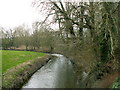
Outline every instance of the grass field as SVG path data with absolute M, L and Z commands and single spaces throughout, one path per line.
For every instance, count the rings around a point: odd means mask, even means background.
M 28 51 L 14 51 L 6 50 L 2 50 L 2 71 L 3 73 L 7 71 L 7 69 L 9 69 L 13 67 L 18 65 L 19 64 L 20 64 L 29 60 L 32 60 L 38 57 L 40 57 L 46 55 L 43 53 L 34 52 Z

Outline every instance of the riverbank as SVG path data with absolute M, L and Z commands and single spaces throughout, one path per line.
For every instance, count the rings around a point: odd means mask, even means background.
M 120 79 L 119 80 L 115 80 L 119 77 L 120 77 L 120 73 L 119 69 L 120 67 L 120 63 L 116 60 L 112 60 L 102 64 L 98 64 L 100 63 L 98 62 L 94 65 L 88 70 L 88 67 L 90 66 L 87 66 L 82 63 L 80 63 L 81 57 L 80 59 L 78 54 L 76 55 L 71 55 L 71 53 L 66 53 L 57 51 L 57 52 L 54 53 L 62 53 L 60 54 L 64 55 L 70 59 L 73 65 L 76 76 L 76 88 L 112 88 L 116 87 L 116 88 L 120 87 L 119 81 Z M 83 60 L 85 61 L 84 58 Z
M 26 51 L 17 51 L 13 50 L 15 51 L 11 50 L 3 50 L 1 51 L 2 53 L 2 73 L 4 73 L 8 70 L 11 69 L 11 68 L 23 63 L 28 61 L 33 60 L 38 57 L 42 57 L 46 55 L 45 53 L 41 53 L 40 51 L 40 53 L 36 52 Z
M 119 64 L 115 62 L 110 61 L 106 63 L 101 65 L 96 65 L 98 66 L 94 67 L 93 71 L 92 69 L 90 73 L 89 72 L 85 79 L 82 79 L 79 84 L 79 87 L 81 84 L 81 88 L 114 88 L 113 85 L 117 77 L 118 78 L 120 75 L 120 73 L 118 69 L 119 69 L 119 65 L 118 67 Z M 118 86 L 114 87 L 117 88 L 118 88 Z
M 27 82 L 27 81 L 32 75 L 34 73 L 44 65 L 52 58 L 54 57 L 50 55 L 44 55 L 46 56 L 35 58 L 37 59 L 28 61 L 16 66 L 16 67 L 13 68 L 4 73 L 2 79 L 2 86 L 3 90 L 5 88 L 20 88 L 24 85 L 23 84 Z
M 24 88 L 75 88 L 74 85 L 75 83 L 74 82 L 75 78 L 74 80 L 75 75 L 74 72 L 73 67 L 69 59 L 68 60 L 65 56 L 58 54 L 51 54 L 57 57 L 55 59 L 51 59 L 48 63 L 36 72 L 35 72 L 26 84 L 22 87 L 23 89 L 24 90 Z
M 74 66 L 73 64 L 76 75 L 77 78 L 75 79 L 77 80 L 76 83 L 76 87 L 79 88 L 119 88 L 120 86 L 120 79 L 118 80 L 116 79 L 120 77 L 120 73 L 119 68 L 120 68 L 118 63 L 116 62 L 108 62 L 104 64 L 103 64 L 99 66 L 100 65 L 97 65 L 89 72 L 82 71 L 82 69 L 83 67 L 78 66 L 75 62 Z

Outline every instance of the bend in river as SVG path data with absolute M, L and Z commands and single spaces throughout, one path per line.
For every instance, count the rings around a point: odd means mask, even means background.
M 71 61 L 67 59 L 67 58 L 62 55 L 58 54 L 51 54 L 58 57 L 57 58 L 53 60 L 52 58 L 45 66 L 44 66 L 35 73 L 33 75 L 30 79 L 23 87 L 24 88 L 74 88 L 75 84 L 75 77 Z

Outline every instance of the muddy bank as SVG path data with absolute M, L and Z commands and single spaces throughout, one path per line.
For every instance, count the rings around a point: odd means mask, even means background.
M 79 56 L 75 56 L 77 57 L 70 55 L 68 54 L 70 53 L 58 52 L 60 51 L 54 53 L 59 53 L 68 57 L 71 61 L 73 65 L 75 73 L 76 73 L 76 88 L 110 88 L 114 82 L 116 78 L 118 78 L 120 76 L 120 72 L 119 67 L 120 69 L 120 63 L 119 63 L 116 61 L 112 60 L 105 63 L 101 65 L 98 65 L 97 63 L 93 66 L 92 67 L 92 68 L 88 70 L 87 66 L 88 67 L 89 66 L 82 65 L 79 59 L 80 59 Z
M 50 55 L 46 55 L 42 57 L 38 57 L 37 59 L 26 62 L 15 67 L 9 70 L 5 73 L 4 74 L 2 78 L 3 78 L 2 81 L 2 86 L 3 90 L 5 88 L 20 88 L 24 85 L 22 84 L 25 84 L 32 75 L 33 74 L 44 65 L 52 58 L 57 58 L 55 57 Z
M 92 69 L 89 73 L 83 73 L 82 76 L 79 72 L 78 75 L 79 76 L 77 80 L 78 80 L 78 84 L 79 88 L 110 88 L 114 82 L 116 78 L 120 76 L 119 67 L 118 65 L 120 65 L 116 62 L 112 63 L 114 62 L 108 62 L 104 64 L 103 64 L 99 66 L 100 65 L 96 65 L 93 70 Z M 86 76 L 84 75 L 86 74 Z

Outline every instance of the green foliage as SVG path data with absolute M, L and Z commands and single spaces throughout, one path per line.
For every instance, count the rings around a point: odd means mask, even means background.
M 61 53 L 65 55 L 76 59 L 77 58 L 79 63 L 85 68 L 87 67 L 87 68 L 95 66 L 96 62 L 101 62 L 102 64 L 108 61 L 108 60 L 112 60 L 115 57 L 114 52 L 116 45 L 118 41 L 118 36 L 120 36 L 118 33 L 117 22 L 117 17 L 115 14 L 118 3 L 110 2 L 92 2 L 84 3 L 86 2 L 76 3 L 67 2 L 65 3 L 60 1 L 58 2 L 53 2 L 49 0 L 49 4 L 45 2 L 43 4 L 42 0 L 40 0 L 35 4 L 40 4 L 37 6 L 43 5 L 41 9 L 43 9 L 40 11 L 44 11 L 44 13 L 48 14 L 44 22 L 40 22 L 38 21 L 34 23 L 33 24 L 33 33 L 29 34 L 30 33 L 26 32 L 24 27 L 17 27 L 15 37 L 11 38 L 11 36 L 5 36 L 3 39 L 3 47 L 7 48 L 11 46 L 14 43 L 16 47 L 23 46 L 21 45 L 26 46 L 26 49 L 45 51 Z M 49 27 L 51 27 L 51 23 L 57 23 L 59 26 L 59 30 L 53 30 Z M 50 15 L 53 15 L 53 20 L 50 20 L 50 24 L 47 20 Z M 9 43 L 9 39 L 10 41 L 12 43 Z
M 116 39 L 117 34 L 116 21 L 116 17 L 114 13 L 113 12 L 115 11 L 117 3 L 111 2 L 102 2 L 101 5 L 102 5 L 100 15 L 102 16 L 100 20 L 101 20 L 99 25 L 100 25 L 99 32 L 100 30 L 99 36 L 99 40 L 100 56 L 102 58 L 100 58 L 103 63 L 107 61 L 107 60 L 111 60 L 113 56 L 111 55 L 113 55 L 113 51 L 115 47 L 116 42 L 117 40 L 116 41 L 117 37 Z
M 120 88 L 120 77 L 117 77 L 113 83 L 111 87 L 112 88 Z
M 110 46 L 109 42 L 109 38 L 105 33 L 101 33 L 102 35 L 101 36 L 100 45 L 100 49 L 101 61 L 104 62 L 108 60 L 109 58 L 110 51 L 110 47 L 109 44 Z M 106 39 L 106 37 L 107 37 L 107 38 Z
M 7 71 L 7 69 L 9 69 L 13 67 L 18 65 L 19 64 L 20 64 L 29 60 L 32 60 L 38 57 L 44 56 L 46 54 L 42 53 L 35 52 L 25 51 L 14 51 L 6 50 L 2 50 L 2 71 L 3 73 Z

